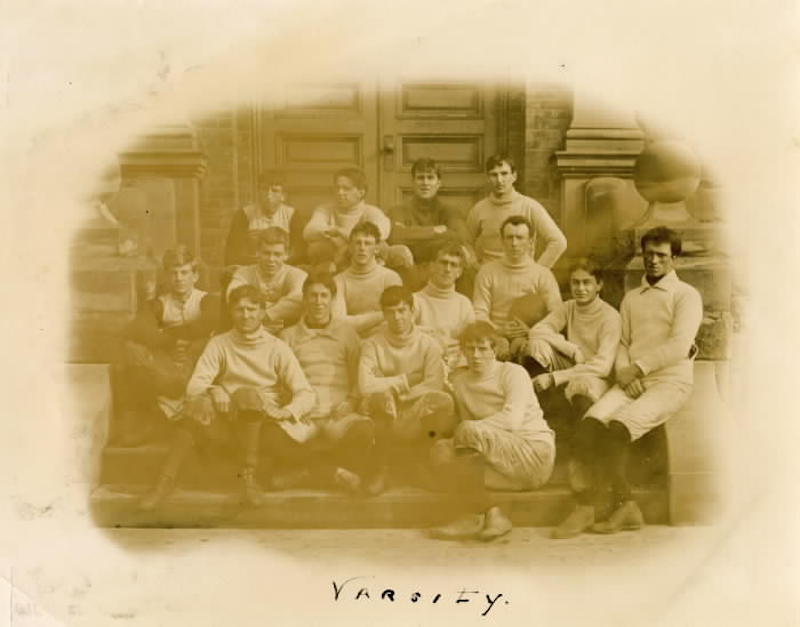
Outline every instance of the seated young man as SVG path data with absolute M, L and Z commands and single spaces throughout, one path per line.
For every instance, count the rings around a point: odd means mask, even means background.
M 197 260 L 184 245 L 164 252 L 162 264 L 168 291 L 143 304 L 126 330 L 121 363 L 114 364 L 115 400 L 119 422 L 119 431 L 113 435 L 116 444 L 123 446 L 133 446 L 148 438 L 153 426 L 153 414 L 160 413 L 170 418 L 179 410 L 184 390 L 197 358 L 211 335 L 218 327 L 219 298 L 196 288 L 199 277 Z
M 289 253 L 289 234 L 281 228 L 271 227 L 260 232 L 257 236 L 257 264 L 240 267 L 235 272 L 227 288 L 228 296 L 241 285 L 252 285 L 260 291 L 266 307 L 263 325 L 273 332 L 295 323 L 299 318 L 302 305 L 302 285 L 307 275 L 303 270 L 286 264 Z
M 333 277 L 328 274 L 311 274 L 303 285 L 304 312 L 300 322 L 282 332 L 280 336 L 294 352 L 316 396 L 316 402 L 308 417 L 317 429 L 319 438 L 327 448 L 323 453 L 316 452 L 317 459 L 308 459 L 306 463 L 317 467 L 325 479 L 350 492 L 358 492 L 365 483 L 366 476 L 373 470 L 372 460 L 374 435 L 373 425 L 369 418 L 357 412 L 359 401 L 357 380 L 360 340 L 354 329 L 345 320 L 337 320 L 332 317 L 332 302 L 337 290 Z
M 514 187 L 517 177 L 516 169 L 513 159 L 505 155 L 495 155 L 488 158 L 486 164 L 486 171 L 491 191 L 489 195 L 474 205 L 467 215 L 466 225 L 479 259 L 483 262 L 502 259 L 505 247 L 500 238 L 501 226 L 506 219 L 512 216 L 522 216 L 531 226 L 531 244 L 528 254 L 533 256 L 537 248 L 542 249 L 535 261 L 541 266 L 551 268 L 568 246 L 566 238 L 543 206 L 534 199 L 517 192 Z
M 431 450 L 431 460 L 444 487 L 460 500 L 466 514 L 452 523 L 432 530 L 432 536 L 444 539 L 480 538 L 488 541 L 510 532 L 511 522 L 494 502 L 488 490 L 531 490 L 541 487 L 550 479 L 555 459 L 554 435 L 544 419 L 526 371 L 521 365 L 497 361 L 494 346 L 499 337 L 495 329 L 486 321 L 478 321 L 468 326 L 461 337 L 461 344 L 468 366 L 458 370 L 451 378 L 459 422 L 452 438 L 438 441 Z
M 571 477 L 577 505 L 567 519 L 553 531 L 553 537 L 564 538 L 575 536 L 589 528 L 598 533 L 614 533 L 624 529 L 639 529 L 643 524 L 643 516 L 632 496 L 626 473 L 630 444 L 664 422 L 681 408 L 689 398 L 693 382 L 694 341 L 703 317 L 702 300 L 698 290 L 679 279 L 674 269 L 675 259 L 681 252 L 681 239 L 675 231 L 665 227 L 657 227 L 646 232 L 641 239 L 645 270 L 641 286 L 626 293 L 620 306 L 622 333 L 615 360 L 616 384 L 589 409 L 577 428 L 573 449 L 578 468 L 583 471 Z M 594 495 L 605 489 L 603 479 L 607 477 L 611 485 L 614 510 L 607 521 L 595 522 Z
M 498 358 L 522 360 L 527 353 L 527 337 L 530 326 L 561 305 L 562 301 L 559 288 L 555 278 L 549 269 L 536 263 L 530 256 L 532 241 L 532 228 L 530 222 L 520 216 L 511 216 L 502 223 L 500 230 L 504 252 L 502 260 L 489 261 L 482 266 L 476 278 L 473 303 L 477 319 L 492 322 L 501 337 L 498 347 Z
M 377 457 L 380 467 L 370 491 L 376 493 L 382 489 L 390 456 L 400 465 L 419 470 L 419 463 L 426 463 L 427 447 L 433 440 L 451 432 L 454 422 L 452 397 L 445 391 L 445 370 L 440 346 L 436 340 L 418 330 L 413 321 L 413 294 L 403 286 L 391 286 L 381 294 L 380 303 L 386 324 L 379 333 L 363 342 L 359 366 L 359 390 L 363 399 L 364 412 L 375 421 Z
M 380 240 L 380 233 L 374 224 L 367 222 L 356 225 L 351 232 L 349 240 L 350 263 L 347 269 L 335 276 L 337 290 L 333 305 L 333 317 L 346 319 L 355 329 L 361 337 L 365 337 L 376 331 L 383 320 L 380 304 L 381 295 L 387 287 L 402 284 L 400 276 L 395 272 L 379 264 L 376 259 L 376 250 Z
M 312 409 L 315 397 L 295 356 L 287 345 L 267 332 L 262 325 L 265 309 L 259 289 L 246 284 L 233 290 L 228 300 L 234 329 L 212 338 L 198 360 L 191 378 L 187 384 L 184 408 L 176 421 L 172 442 L 155 487 L 139 501 L 141 510 L 153 510 L 173 491 L 180 466 L 198 438 L 213 442 L 228 442 L 232 431 L 237 433 L 242 461 L 239 476 L 242 481 L 244 503 L 254 506 L 262 505 L 263 497 L 255 476 L 260 448 L 264 448 L 270 460 L 281 457 L 298 442 L 302 443 L 314 436 L 315 428 L 305 417 Z
M 471 301 L 464 295 L 456 292 L 455 285 L 463 270 L 465 263 L 465 259 L 462 246 L 455 244 L 446 244 L 434 256 L 429 279 L 426 286 L 414 294 L 416 322 L 420 329 L 430 333 L 442 343 L 447 370 L 451 371 L 462 362 L 458 339 L 465 327 L 475 321 L 475 316 Z
M 226 266 L 234 266 L 251 265 L 256 263 L 257 234 L 269 228 L 279 227 L 291 235 L 296 231 L 295 224 L 296 213 L 294 208 L 287 204 L 282 180 L 274 175 L 265 176 L 260 179 L 260 196 L 255 202 L 236 211 L 233 215 L 225 247 L 224 259 Z
M 434 160 L 422 157 L 412 164 L 411 171 L 413 190 L 411 197 L 390 211 L 391 229 L 389 243 L 407 246 L 413 255 L 415 266 L 408 274 L 407 286 L 415 291 L 425 285 L 438 250 L 444 246 L 463 246 L 462 256 L 466 262 L 462 264 L 462 278 L 465 271 L 469 274 L 469 283 L 470 289 L 474 278 L 476 260 L 469 244 L 470 239 L 463 216 L 459 210 L 444 203 L 438 195 L 442 182 L 440 168 Z
M 379 242 L 388 240 L 391 230 L 391 222 L 384 212 L 378 207 L 367 204 L 364 200 L 367 192 L 367 177 L 361 170 L 354 168 L 345 168 L 334 173 L 334 180 L 336 199 L 334 203 L 326 204 L 315 209 L 303 232 L 303 236 L 307 244 L 306 255 L 312 267 L 324 267 L 328 270 L 333 271 L 332 263 L 337 269 L 347 265 L 348 240 L 354 227 L 359 224 L 369 222 L 375 225 L 379 232 Z M 379 252 L 386 265 L 399 270 L 413 265 L 413 257 L 407 246 L 381 244 Z
M 557 425 L 564 426 L 563 435 L 569 435 L 577 422 L 586 412 L 609 388 L 609 380 L 621 332 L 621 324 L 619 312 L 599 297 L 603 283 L 597 266 L 590 259 L 582 258 L 574 261 L 569 268 L 569 279 L 572 298 L 556 308 L 532 328 L 529 335 L 528 349 L 531 357 L 525 365 L 533 377 L 533 383 L 548 422 L 562 435 Z M 552 415 L 565 407 L 560 400 L 565 397 L 569 404 L 569 414 L 566 424 L 560 425 L 559 416 Z

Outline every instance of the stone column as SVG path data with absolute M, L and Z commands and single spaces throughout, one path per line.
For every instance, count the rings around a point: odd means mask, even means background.
M 572 121 L 566 135 L 565 148 L 556 152 L 556 163 L 561 179 L 561 212 L 559 221 L 568 241 L 566 257 L 591 254 L 603 258 L 612 258 L 615 234 L 635 222 L 644 212 L 647 205 L 636 192 L 631 179 L 636 158 L 644 146 L 644 134 L 635 121 L 632 112 L 619 110 L 613 111 L 596 106 L 586 94 L 576 91 L 574 99 L 574 111 Z

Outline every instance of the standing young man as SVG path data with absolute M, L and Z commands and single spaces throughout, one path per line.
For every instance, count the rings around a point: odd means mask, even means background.
M 357 224 L 350 233 L 349 241 L 350 265 L 335 277 L 337 289 L 333 305 L 333 317 L 346 319 L 363 338 L 372 334 L 383 321 L 383 316 L 380 305 L 380 298 L 386 288 L 395 285 L 402 285 L 402 278 L 395 272 L 377 263 L 376 252 L 380 239 L 379 228 L 369 222 Z
M 251 285 L 245 285 L 232 290 L 228 302 L 234 329 L 212 338 L 199 358 L 186 388 L 186 403 L 176 427 L 171 446 L 155 487 L 140 502 L 140 509 L 151 510 L 158 506 L 174 488 L 178 471 L 197 438 L 218 441 L 228 439 L 228 432 L 232 427 L 239 439 L 243 499 L 248 505 L 257 506 L 263 504 L 263 496 L 255 477 L 260 447 L 264 447 L 270 458 L 280 457 L 286 449 L 312 438 L 315 431 L 312 424 L 305 418 L 314 405 L 314 394 L 294 354 L 286 344 L 266 331 L 261 324 L 265 309 L 260 291 Z
M 458 244 L 446 244 L 436 252 L 427 284 L 423 289 L 415 293 L 415 320 L 421 329 L 429 332 L 440 341 L 444 351 L 445 361 L 450 371 L 462 362 L 458 339 L 465 328 L 475 320 L 475 314 L 470 299 L 455 290 L 456 282 L 462 274 L 466 262 L 462 246 Z
M 411 169 L 413 188 L 413 195 L 406 201 L 392 209 L 389 213 L 392 231 L 388 243 L 406 245 L 413 255 L 415 266 L 412 279 L 408 285 L 411 289 L 417 289 L 424 285 L 430 270 L 429 266 L 435 260 L 436 252 L 445 245 L 460 245 L 466 248 L 470 238 L 461 211 L 442 202 L 438 194 L 442 183 L 440 166 L 432 159 L 420 158 L 413 163 Z M 471 249 L 465 251 L 463 258 L 474 257 Z
M 166 281 L 166 291 L 142 306 L 126 330 L 122 361 L 114 365 L 115 401 L 118 429 L 113 438 L 120 446 L 134 446 L 147 438 L 152 430 L 154 415 L 161 414 L 171 419 L 181 408 L 185 387 L 197 359 L 209 338 L 219 324 L 219 299 L 195 287 L 199 279 L 198 261 L 184 245 L 164 252 L 162 266 Z
M 371 419 L 357 412 L 359 405 L 358 382 L 358 365 L 360 342 L 357 334 L 347 322 L 332 318 L 332 303 L 338 287 L 330 274 L 311 274 L 303 285 L 303 316 L 297 324 L 283 331 L 280 336 L 294 352 L 316 396 L 316 402 L 308 417 L 313 423 L 327 448 L 323 459 L 306 456 L 307 463 L 316 466 L 327 479 L 349 492 L 358 492 L 365 483 L 366 476 L 374 469 L 372 460 L 374 433 Z
M 575 438 L 574 451 L 576 459 L 587 472 L 584 480 L 573 486 L 577 504 L 570 516 L 552 533 L 555 538 L 572 537 L 589 528 L 598 533 L 614 533 L 624 529 L 639 529 L 644 523 L 642 514 L 632 496 L 626 473 L 630 444 L 663 423 L 683 406 L 689 397 L 693 382 L 694 341 L 703 317 L 702 300 L 698 290 L 679 279 L 674 269 L 675 259 L 681 252 L 681 238 L 675 231 L 665 227 L 657 227 L 646 232 L 641 239 L 645 270 L 641 286 L 627 292 L 621 304 L 622 334 L 615 361 L 616 384 L 591 407 L 579 425 Z M 614 510 L 607 521 L 596 523 L 592 491 L 601 489 L 600 480 L 605 474 L 609 477 L 612 489 Z
M 494 155 L 487 160 L 486 170 L 491 190 L 488 196 L 474 205 L 468 214 L 466 225 L 479 258 L 483 262 L 502 259 L 504 249 L 500 236 L 500 226 L 510 216 L 522 216 L 532 225 L 531 236 L 531 256 L 541 249 L 536 260 L 538 264 L 547 268 L 552 267 L 567 247 L 567 242 L 565 237 L 543 206 L 532 198 L 522 195 L 513 188 L 517 177 L 516 168 L 512 158 L 502 155 Z
M 461 503 L 464 516 L 452 523 L 432 530 L 432 536 L 444 539 L 478 538 L 489 540 L 505 535 L 511 528 L 511 522 L 493 501 L 487 489 L 504 490 L 531 490 L 543 486 L 551 475 L 555 457 L 555 447 L 553 433 L 544 420 L 525 368 L 516 364 L 497 361 L 493 345 L 499 338 L 494 328 L 484 320 L 468 326 L 460 338 L 468 368 L 458 370 L 451 378 L 459 422 L 452 439 L 442 439 L 433 446 L 431 457 L 442 483 Z
M 391 453 L 395 453 L 395 461 L 407 462 L 413 465 L 426 461 L 427 445 L 434 440 L 449 433 L 454 425 L 453 400 L 445 390 L 445 369 L 440 346 L 436 340 L 417 329 L 414 323 L 413 294 L 403 286 L 391 286 L 381 294 L 380 303 L 386 324 L 378 334 L 363 343 L 359 366 L 359 389 L 364 401 L 365 412 L 375 421 L 377 454 L 381 467 L 371 492 L 380 492 Z
M 227 295 L 231 294 L 235 289 L 243 285 L 252 285 L 261 292 L 266 309 L 264 319 L 264 325 L 271 330 L 275 331 L 295 323 L 299 317 L 302 304 L 302 285 L 307 275 L 304 271 L 285 263 L 289 255 L 289 234 L 281 228 L 271 227 L 258 233 L 257 238 L 257 261 L 255 265 L 243 266 L 236 270 L 227 288 Z
M 489 261 L 482 266 L 476 278 L 473 303 L 477 319 L 492 322 L 502 339 L 498 347 L 498 357 L 521 359 L 527 354 L 527 336 L 530 326 L 561 305 L 562 301 L 558 285 L 551 271 L 535 262 L 530 255 L 533 228 L 526 218 L 514 215 L 505 219 L 499 228 L 504 254 L 501 260 Z

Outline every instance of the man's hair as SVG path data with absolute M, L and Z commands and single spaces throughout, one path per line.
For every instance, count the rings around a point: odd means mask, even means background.
M 430 158 L 419 158 L 411 165 L 411 173 L 412 177 L 415 177 L 417 173 L 432 172 L 436 174 L 437 178 L 441 178 L 441 170 L 436 161 Z
M 477 343 L 487 339 L 494 348 L 500 340 L 500 336 L 494 327 L 487 321 L 480 320 L 467 325 L 459 337 L 459 344 L 463 347 L 470 343 Z
M 568 275 L 570 278 L 573 273 L 578 270 L 583 270 L 595 278 L 598 282 L 603 281 L 603 275 L 599 266 L 595 261 L 588 257 L 580 257 L 572 260 L 571 261 L 568 267 Z
M 504 164 L 508 165 L 514 174 L 516 171 L 516 164 L 511 156 L 504 154 L 496 154 L 489 157 L 486 162 L 485 169 L 487 173 L 495 167 L 500 167 Z
M 396 285 L 385 288 L 380 298 L 380 305 L 382 309 L 399 305 L 402 303 L 406 303 L 412 309 L 414 305 L 414 299 L 413 294 L 407 287 L 400 285 Z
M 264 304 L 264 299 L 259 289 L 255 286 L 248 284 L 244 284 L 233 289 L 228 297 L 228 308 L 231 309 L 243 299 L 248 299 L 262 307 Z
M 458 257 L 463 268 L 466 264 L 466 257 L 462 245 L 449 242 L 444 244 L 435 251 L 434 260 L 438 260 L 439 257 L 448 256 Z
M 357 168 L 350 167 L 348 168 L 343 168 L 336 171 L 333 176 L 333 181 L 335 185 L 338 178 L 343 177 L 350 179 L 354 186 L 362 191 L 366 192 L 368 188 L 368 183 L 367 178 L 364 172 Z
M 302 293 L 305 295 L 312 285 L 322 285 L 330 292 L 332 296 L 335 296 L 337 292 L 337 287 L 333 275 L 329 272 L 312 272 L 305 280 L 302 287 Z
M 259 187 L 263 192 L 274 186 L 278 186 L 285 187 L 285 177 L 283 173 L 276 171 L 264 171 L 259 176 L 258 181 Z
M 373 237 L 376 243 L 380 243 L 381 239 L 381 234 L 379 228 L 374 223 L 367 221 L 356 224 L 352 229 L 349 237 L 349 241 L 353 241 L 356 235 L 365 235 Z
M 264 245 L 283 244 L 285 249 L 288 251 L 289 247 L 290 237 L 287 231 L 280 227 L 273 226 L 258 232 L 256 238 L 256 249 L 257 249 Z
M 181 244 L 171 249 L 165 251 L 162 258 L 162 266 L 165 272 L 174 267 L 182 266 L 187 264 L 191 264 L 192 270 L 196 272 L 199 266 L 199 260 L 193 254 L 189 248 L 185 245 Z
M 664 226 L 660 226 L 651 229 L 644 233 L 641 239 L 641 248 L 644 252 L 645 246 L 648 242 L 656 244 L 670 243 L 672 256 L 679 256 L 682 251 L 682 241 L 680 236 L 676 231 Z
M 517 215 L 512 215 L 505 219 L 501 225 L 499 231 L 502 239 L 504 235 L 504 230 L 507 225 L 511 225 L 515 226 L 520 225 L 524 225 L 527 227 L 529 238 L 532 238 L 533 234 L 533 227 L 531 223 L 528 219 L 523 216 Z

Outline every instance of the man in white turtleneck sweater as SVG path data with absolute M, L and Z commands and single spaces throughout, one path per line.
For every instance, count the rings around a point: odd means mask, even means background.
M 228 440 L 231 425 L 237 433 L 242 460 L 241 477 L 244 501 L 251 506 L 260 506 L 264 500 L 254 476 L 262 443 L 273 458 L 295 444 L 304 442 L 316 434 L 316 429 L 306 417 L 314 406 L 315 396 L 294 353 L 285 343 L 271 335 L 262 325 L 265 309 L 259 289 L 250 285 L 242 285 L 229 294 L 229 305 L 234 329 L 212 338 L 198 360 L 186 390 L 186 400 L 181 419 L 177 422 L 173 440 L 155 488 L 140 501 L 140 509 L 152 510 L 173 490 L 179 468 L 198 437 L 208 441 Z
M 403 284 L 400 276 L 395 272 L 377 263 L 376 252 L 381 236 L 377 226 L 367 221 L 356 225 L 351 232 L 349 241 L 350 261 L 349 267 L 335 277 L 337 290 L 332 307 L 333 317 L 347 320 L 362 337 L 367 337 L 376 331 L 378 326 L 384 321 L 380 305 L 380 298 L 386 287 Z
M 477 320 L 490 321 L 504 340 L 498 348 L 498 358 L 521 358 L 527 354 L 527 336 L 530 326 L 561 305 L 562 301 L 558 285 L 551 271 L 535 262 L 530 255 L 532 240 L 532 228 L 528 220 L 520 216 L 511 216 L 504 221 L 499 229 L 504 247 L 503 260 L 486 262 L 479 271 L 475 284 L 473 303 Z M 513 311 L 521 309 L 520 302 L 526 302 L 524 321 Z
M 514 161 L 509 157 L 504 155 L 494 155 L 487 160 L 486 170 L 492 192 L 484 199 L 475 204 L 468 214 L 466 224 L 475 246 L 478 256 L 483 262 L 502 259 L 504 250 L 500 235 L 500 226 L 509 216 L 521 216 L 527 219 L 533 227 L 531 232 L 532 246 L 530 254 L 535 255 L 537 250 L 541 251 L 536 259 L 538 264 L 548 268 L 552 267 L 567 247 L 567 242 L 565 237 L 544 207 L 534 199 L 517 192 L 513 187 L 517 177 Z
M 359 390 L 364 400 L 362 410 L 374 419 L 376 434 L 376 455 L 382 467 L 373 482 L 370 492 L 377 493 L 382 489 L 390 454 L 394 453 L 398 462 L 416 462 L 411 457 L 426 445 L 450 432 L 454 426 L 454 411 L 452 398 L 445 390 L 445 367 L 439 342 L 417 329 L 413 319 L 413 294 L 403 286 L 391 286 L 382 293 L 380 302 L 386 323 L 378 334 L 363 343 L 359 365 Z M 389 450 L 394 444 L 398 444 L 393 452 Z M 404 449 L 402 454 L 397 455 L 398 449 Z M 428 454 L 423 451 L 422 459 Z
M 563 386 L 560 390 L 573 405 L 578 420 L 609 388 L 608 378 L 612 370 L 617 348 L 621 335 L 621 320 L 619 312 L 599 297 L 603 284 L 597 267 L 590 259 L 582 258 L 574 261 L 569 268 L 570 286 L 572 298 L 555 309 L 531 329 L 529 336 L 529 351 L 533 360 L 534 376 L 533 381 L 537 392 L 542 393 Z
M 465 265 L 465 259 L 462 246 L 454 243 L 446 245 L 435 253 L 435 259 L 431 266 L 431 274 L 427 284 L 423 289 L 415 293 L 415 320 L 422 330 L 431 334 L 441 343 L 448 369 L 452 371 L 461 362 L 458 338 L 463 330 L 476 319 L 470 299 L 455 291 L 455 285 L 461 274 Z

